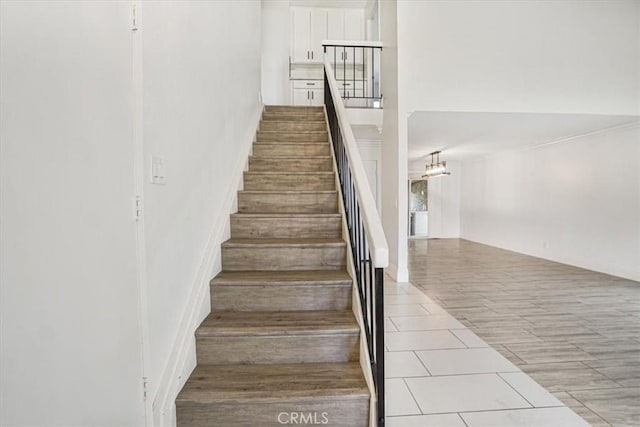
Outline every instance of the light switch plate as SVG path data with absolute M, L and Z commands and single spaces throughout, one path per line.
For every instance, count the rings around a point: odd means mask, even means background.
M 159 184 L 163 185 L 166 184 L 165 164 L 163 158 L 158 156 L 152 156 L 151 161 L 151 183 L 155 184 Z

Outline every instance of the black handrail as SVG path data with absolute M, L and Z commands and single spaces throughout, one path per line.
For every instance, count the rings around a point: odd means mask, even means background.
M 377 403 L 377 427 L 385 426 L 385 388 L 384 365 L 384 300 L 383 291 L 384 269 L 375 267 L 373 263 L 366 231 L 360 209 L 357 191 L 338 118 L 327 74 L 325 69 L 324 78 L 324 91 L 325 103 L 332 142 L 342 195 L 342 199 L 350 241 L 350 247 L 353 260 L 355 278 L 359 295 L 369 356 Z

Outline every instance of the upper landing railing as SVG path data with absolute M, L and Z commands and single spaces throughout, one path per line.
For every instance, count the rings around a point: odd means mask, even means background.
M 324 40 L 323 45 L 326 59 L 330 62 L 338 86 L 339 92 L 344 102 L 346 107 L 359 107 L 382 108 L 382 93 L 380 83 L 380 71 L 382 42 L 376 41 L 348 41 Z

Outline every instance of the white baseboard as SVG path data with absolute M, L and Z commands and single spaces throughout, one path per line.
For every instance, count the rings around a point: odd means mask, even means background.
M 230 226 L 229 215 L 237 210 L 237 191 L 242 189 L 243 181 L 243 172 L 247 169 L 248 159 L 264 106 L 260 103 L 256 109 L 243 139 L 239 160 L 232 174 L 231 181 L 235 185 L 230 185 L 224 200 L 223 206 L 209 234 L 206 247 L 203 253 L 197 275 L 191 289 L 186 308 L 183 313 L 175 340 L 164 370 L 159 382 L 156 394 L 152 397 L 153 419 L 153 425 L 163 427 L 176 425 L 175 410 L 175 401 L 176 397 L 196 365 L 195 336 L 195 331 L 210 311 L 210 281 L 221 269 L 221 243 L 230 237 Z
M 400 268 L 395 264 L 390 263 L 388 267 L 384 271 L 395 281 L 399 283 L 405 283 L 409 281 L 409 273 L 407 267 Z

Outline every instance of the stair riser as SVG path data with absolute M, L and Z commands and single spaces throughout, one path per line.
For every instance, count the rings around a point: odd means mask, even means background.
M 357 361 L 359 356 L 359 334 L 348 334 L 308 335 L 292 336 L 288 335 L 272 336 L 197 337 L 197 358 L 198 364 L 240 364 L 244 363 L 257 364 L 316 363 L 339 363 L 353 361 Z
M 328 137 L 327 132 L 270 132 L 258 131 L 256 140 L 260 142 L 267 142 L 271 141 L 276 142 L 328 142 Z
M 337 212 L 337 204 L 338 200 L 335 193 L 322 193 L 312 194 L 278 193 L 270 194 L 248 193 L 240 192 L 238 196 L 238 211 L 241 213 L 333 213 Z
M 340 217 L 334 218 L 298 218 L 294 217 L 290 218 L 248 218 L 232 216 L 231 221 L 231 238 L 339 238 L 341 235 L 341 221 Z
M 305 190 L 310 191 L 335 190 L 335 177 L 331 174 L 272 174 L 250 173 L 245 173 L 244 178 L 244 189 L 249 191 L 292 190 Z
M 303 122 L 316 122 L 325 120 L 325 116 L 323 112 L 305 113 L 301 114 L 295 113 L 280 112 L 274 113 L 264 112 L 262 118 L 262 123 L 273 121 Z
M 212 286 L 211 311 L 293 311 L 316 310 L 346 310 L 351 306 L 352 286 L 309 286 L 275 285 L 253 286 L 242 285 L 238 286 Z
M 294 144 L 275 144 L 261 143 L 253 145 L 253 155 L 256 156 L 319 156 L 331 156 L 331 149 L 329 144 L 322 143 L 306 144 L 302 144 L 298 143 Z
M 188 404 L 180 402 L 176 403 L 177 424 L 181 426 L 198 427 L 212 427 L 212 419 L 220 426 L 251 427 L 259 426 L 264 427 L 281 427 L 285 425 L 294 425 L 291 421 L 291 413 L 302 414 L 306 417 L 312 417 L 311 422 L 305 417 L 305 422 L 297 421 L 298 425 L 315 425 L 365 427 L 369 425 L 369 399 L 334 398 L 335 400 L 316 398 L 311 400 L 281 400 L 277 402 L 265 402 L 247 403 L 243 402 L 218 404 Z M 326 418 L 326 423 L 322 424 Z
M 297 158 L 272 158 L 250 157 L 249 162 L 249 171 L 254 172 L 279 172 L 283 171 L 302 172 L 327 172 L 333 170 L 332 157 L 311 157 L 307 158 L 303 157 Z
M 319 121 L 309 121 L 305 122 L 295 121 L 290 122 L 288 121 L 281 121 L 270 120 L 261 122 L 260 126 L 260 130 L 265 131 L 281 131 L 285 132 L 306 131 L 326 131 L 326 126 L 325 122 Z
M 222 248 L 222 270 L 229 271 L 302 270 L 334 270 L 345 268 L 346 250 L 345 246 L 316 246 L 306 247 L 282 245 L 278 246 L 238 246 Z

